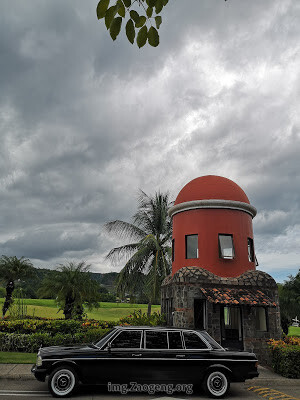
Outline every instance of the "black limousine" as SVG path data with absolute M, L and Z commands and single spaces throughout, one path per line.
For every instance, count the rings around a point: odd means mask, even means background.
M 226 350 L 217 343 L 207 332 L 186 329 L 159 327 L 127 327 L 117 326 L 111 330 L 97 342 L 87 345 L 63 347 L 59 346 L 40 348 L 37 357 L 37 362 L 31 369 L 37 380 L 44 381 L 48 375 L 48 386 L 51 393 L 54 397 L 68 397 L 74 392 L 80 383 L 85 384 L 127 384 L 134 381 L 143 384 L 151 383 L 202 384 L 203 388 L 211 397 L 222 398 L 229 390 L 230 382 L 241 382 L 258 376 L 257 367 L 258 363 L 255 354 L 246 352 L 239 352 Z

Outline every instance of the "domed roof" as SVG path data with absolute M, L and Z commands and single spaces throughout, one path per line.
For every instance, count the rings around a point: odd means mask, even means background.
M 211 175 L 199 177 L 191 181 L 182 188 L 177 197 L 174 204 L 176 205 L 182 203 L 197 200 L 204 200 L 215 199 L 230 200 L 242 202 L 250 204 L 250 202 L 247 196 L 243 190 L 236 183 L 229 179 L 223 177 Z

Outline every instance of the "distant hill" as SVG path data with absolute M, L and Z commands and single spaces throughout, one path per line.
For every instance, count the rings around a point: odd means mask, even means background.
M 99 283 L 104 286 L 109 290 L 107 291 L 113 291 L 114 289 L 115 283 L 118 276 L 118 274 L 117 272 L 99 273 L 95 273 L 91 272 L 91 277 Z

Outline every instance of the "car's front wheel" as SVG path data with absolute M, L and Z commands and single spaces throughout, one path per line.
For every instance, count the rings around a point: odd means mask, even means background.
M 224 396 L 228 393 L 230 386 L 230 382 L 227 375 L 222 371 L 223 372 L 216 370 L 210 372 L 206 375 L 204 379 L 203 384 L 204 389 L 209 396 L 216 398 L 220 398 Z
M 78 378 L 77 374 L 74 369 L 68 366 L 61 366 L 52 371 L 52 372 L 49 376 L 48 382 L 48 386 L 49 390 L 54 397 L 61 397 L 61 398 L 70 396 L 74 392 L 78 385 Z

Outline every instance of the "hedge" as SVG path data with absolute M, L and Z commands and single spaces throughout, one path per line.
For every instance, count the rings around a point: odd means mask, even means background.
M 86 343 L 91 343 L 99 340 L 109 329 L 94 328 L 84 332 L 71 334 L 69 333 L 57 333 L 53 335 L 49 333 L 33 333 L 29 334 L 11 333 L 6 333 L 0 332 L 0 350 L 3 351 L 32 352 L 37 352 L 40 347 L 60 345 L 68 345 Z
M 70 320 L 51 320 L 29 319 L 15 320 L 5 319 L 0 321 L 0 332 L 9 333 L 29 334 L 32 333 L 48 333 L 52 335 L 52 336 L 59 333 L 70 334 L 80 333 L 85 332 L 91 329 L 100 328 L 104 329 L 112 328 L 116 323 L 108 321 L 86 320 L 82 321 Z
M 276 341 L 272 339 L 269 344 L 271 349 L 272 355 L 272 366 L 275 372 L 287 378 L 298 379 L 300 378 L 300 338 L 292 337 L 287 337 L 283 340 Z
M 129 325 L 162 325 L 165 323 L 164 316 L 156 312 L 149 316 L 140 310 L 137 310 L 127 317 L 120 319 L 119 323 L 109 321 L 87 320 L 82 321 L 72 320 L 53 320 L 37 318 L 36 319 L 30 318 L 18 320 L 7 318 L 0 320 L 0 351 L 35 352 L 42 346 L 66 345 L 84 343 L 90 343 L 99 340 L 104 333 L 114 326 L 119 324 L 124 326 Z

